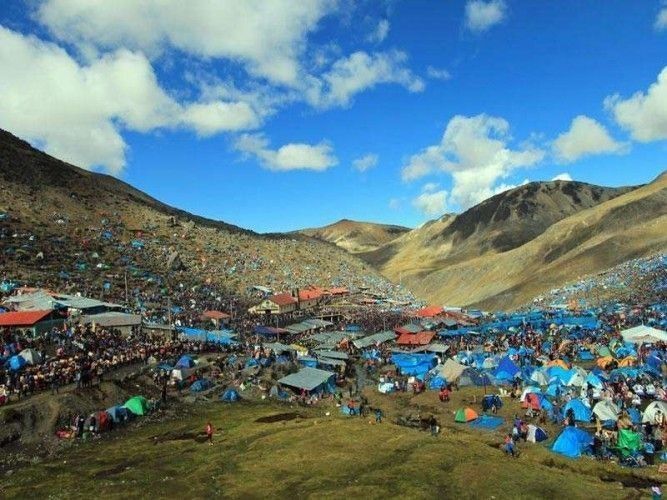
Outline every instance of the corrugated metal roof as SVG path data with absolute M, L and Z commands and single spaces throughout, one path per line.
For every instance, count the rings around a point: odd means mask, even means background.
M 140 325 L 142 320 L 140 315 L 135 315 L 112 311 L 114 312 L 107 312 L 94 315 L 81 315 L 80 322 L 84 324 L 90 324 L 94 323 L 101 326 L 106 327 L 135 326 Z
M 314 368 L 306 367 L 297 372 L 289 375 L 277 381 L 278 383 L 299 389 L 312 390 L 327 382 L 327 381 L 336 374 L 331 372 Z
M 353 341 L 353 344 L 356 348 L 361 349 L 378 344 L 393 340 L 397 337 L 394 331 L 384 331 L 361 338 Z
M 315 355 L 316 354 L 319 358 L 320 356 L 335 359 L 344 360 L 348 360 L 349 358 L 348 354 L 343 352 L 326 350 L 322 350 L 320 351 L 316 351 Z

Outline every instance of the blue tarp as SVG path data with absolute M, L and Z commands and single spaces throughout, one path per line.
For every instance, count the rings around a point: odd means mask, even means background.
M 106 410 L 110 417 L 114 423 L 120 423 L 125 421 L 130 418 L 130 414 L 126 408 L 122 406 L 114 406 Z
M 481 416 L 469 423 L 471 427 L 479 429 L 492 430 L 497 428 L 503 424 L 504 420 L 500 417 L 485 415 L 481 415 Z
M 500 360 L 500 362 L 494 373 L 494 377 L 498 380 L 506 381 L 511 380 L 520 372 L 520 370 L 509 357 L 505 357 Z
M 590 434 L 576 427 L 568 426 L 562 432 L 554 442 L 552 449 L 555 452 L 571 458 L 576 458 L 580 456 L 588 450 L 592 444 L 593 438 Z
M 10 369 L 14 371 L 18 371 L 23 368 L 26 364 L 26 362 L 24 358 L 20 356 L 16 355 L 13 355 L 9 360 L 9 365 Z
M 394 354 L 391 358 L 392 363 L 398 368 L 403 375 L 409 375 L 422 376 L 426 374 L 430 369 L 434 367 L 437 362 L 436 356 L 431 354 Z

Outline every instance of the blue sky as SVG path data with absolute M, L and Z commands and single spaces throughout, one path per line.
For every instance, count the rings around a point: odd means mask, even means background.
M 365 1 L 288 0 L 191 2 L 147 0 L 7 0 L 0 11 L 0 126 L 57 156 L 85 168 L 111 173 L 165 202 L 193 212 L 263 232 L 318 226 L 346 218 L 416 226 L 443 213 L 460 211 L 497 192 L 527 181 L 548 180 L 558 176 L 607 186 L 646 183 L 667 168 L 667 2 L 592 1 L 444 0 Z

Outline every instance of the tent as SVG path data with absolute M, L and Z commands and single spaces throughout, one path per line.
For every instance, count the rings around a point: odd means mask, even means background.
M 592 412 L 602 421 L 617 421 L 619 411 L 616 405 L 610 400 L 601 400 L 594 406 Z
M 533 443 L 540 442 L 544 441 L 548 439 L 548 435 L 546 431 L 542 428 L 531 424 L 528 425 L 527 441 Z
M 533 410 L 538 411 L 542 408 L 541 401 L 538 393 L 528 393 L 525 397 L 522 404 L 522 408 L 529 408 Z
M 506 356 L 507 357 L 502 358 L 498 366 L 494 372 L 494 376 L 497 380 L 506 381 L 512 380 L 517 374 L 520 374 L 520 369 L 514 364 L 510 358 Z
M 105 411 L 107 412 L 114 423 L 121 423 L 127 421 L 129 418 L 129 414 L 127 408 L 120 406 L 113 406 Z
M 530 379 L 531 381 L 541 386 L 545 386 L 548 385 L 548 379 L 544 372 L 541 370 L 536 370 L 531 374 Z
M 456 411 L 455 416 L 455 422 L 460 423 L 465 423 L 477 419 L 479 415 L 471 408 L 461 408 Z
M 599 389 L 603 388 L 603 383 L 601 379 L 596 375 L 590 372 L 586 378 L 586 383 L 587 383 L 593 387 Z
M 481 415 L 476 419 L 470 422 L 470 426 L 475 428 L 488 430 L 492 430 L 497 428 L 501 426 L 504 421 L 501 417 L 485 415 Z
M 644 411 L 642 419 L 642 423 L 654 423 L 656 415 L 659 411 L 662 412 L 663 417 L 667 419 L 667 402 L 661 401 L 654 401 L 648 405 Z
M 593 439 L 591 435 L 579 428 L 570 426 L 567 426 L 556 439 L 552 447 L 552 451 L 571 458 L 576 458 L 589 449 L 592 443 Z
M 591 410 L 579 399 L 572 399 L 564 405 L 563 410 L 563 415 L 566 417 L 568 410 L 572 409 L 574 414 L 575 421 L 585 422 L 589 422 L 591 419 Z
M 626 457 L 640 450 L 642 446 L 641 438 L 639 434 L 628 429 L 621 429 L 618 433 L 617 448 L 623 457 Z
M 391 358 L 392 363 L 399 369 L 402 375 L 409 375 L 422 376 L 426 374 L 429 370 L 435 366 L 436 362 L 436 356 L 431 354 L 393 354 Z M 446 376 L 444 377 L 448 380 L 453 380 Z
M 183 355 L 177 362 L 175 366 L 177 368 L 190 368 L 194 367 L 196 363 L 192 357 L 187 355 Z
M 193 392 L 202 392 L 206 390 L 207 390 L 213 386 L 213 382 L 211 380 L 204 378 L 205 379 L 195 380 L 190 387 L 190 391 Z
M 145 415 L 148 411 L 149 407 L 148 401 L 142 396 L 135 396 L 126 401 L 123 406 L 130 412 L 135 415 L 141 416 Z
M 42 357 L 35 349 L 29 348 L 24 350 L 20 352 L 19 356 L 25 360 L 27 364 L 32 365 L 38 364 L 42 362 Z
M 625 342 L 635 342 L 635 339 L 642 337 L 647 337 L 654 338 L 663 342 L 667 342 L 667 332 L 651 327 L 644 325 L 640 325 L 635 327 L 621 331 L 621 334 Z
M 240 396 L 238 392 L 234 389 L 232 388 L 228 388 L 222 395 L 221 393 L 220 399 L 225 402 L 236 402 L 240 400 Z
M 503 405 L 501 398 L 498 395 L 493 394 L 489 395 L 483 396 L 482 403 L 483 412 L 489 410 L 494 406 L 498 409 L 502 407 Z
M 456 382 L 466 369 L 466 366 L 461 364 L 450 358 L 446 360 L 440 371 L 441 376 L 447 380 L 451 382 Z
M 563 370 L 568 370 L 569 368 L 567 364 L 563 360 L 559 359 L 554 359 L 556 360 L 549 361 L 546 366 L 549 367 L 559 367 L 565 369 Z

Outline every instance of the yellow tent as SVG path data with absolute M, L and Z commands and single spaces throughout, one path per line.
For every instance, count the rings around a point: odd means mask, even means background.
M 603 369 L 605 369 L 610 363 L 614 361 L 614 358 L 611 356 L 605 356 L 597 359 L 596 362 L 597 366 Z
M 628 356 L 623 359 L 619 361 L 619 367 L 630 367 L 635 365 L 637 360 L 636 357 L 632 356 Z
M 568 371 L 569 367 L 564 361 L 560 359 L 556 359 L 556 360 L 549 361 L 546 366 L 549 367 L 558 366 Z

